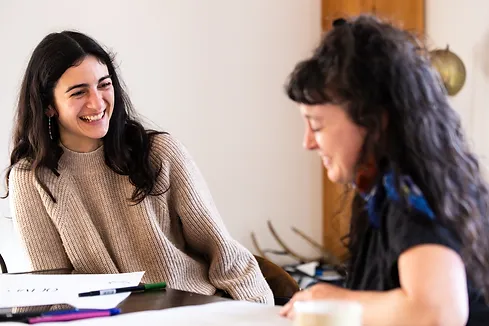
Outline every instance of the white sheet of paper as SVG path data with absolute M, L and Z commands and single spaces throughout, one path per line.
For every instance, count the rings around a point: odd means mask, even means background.
M 16 275 L 0 274 L 0 308 L 32 306 L 59 304 L 69 304 L 77 308 L 107 309 L 116 307 L 117 305 L 130 295 L 130 293 L 124 293 L 109 295 L 78 298 L 78 293 L 104 289 L 118 288 L 138 285 L 142 278 L 145 272 L 136 272 L 134 273 L 110 274 L 80 274 L 58 275 L 46 275 L 26 274 Z
M 237 326 L 245 325 L 262 326 L 291 326 L 292 322 L 278 315 L 280 307 L 266 305 L 241 301 L 225 301 L 223 302 L 213 303 L 202 305 L 181 307 L 169 309 L 148 311 L 114 316 L 81 320 L 69 322 L 69 326 L 108 326 L 143 325 L 148 326 L 153 325 L 204 326 L 208 325 L 219 326 L 226 326 L 230 325 Z M 44 323 L 43 326 L 59 326 L 59 323 Z M 18 323 L 2 323 L 2 326 L 13 325 L 23 325 Z

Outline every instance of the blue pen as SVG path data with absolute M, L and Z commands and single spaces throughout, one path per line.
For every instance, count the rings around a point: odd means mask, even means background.
M 28 318 L 37 317 L 41 317 L 58 316 L 67 315 L 75 313 L 86 312 L 84 313 L 91 312 L 108 312 L 112 315 L 119 314 L 121 310 L 118 308 L 114 308 L 110 309 L 74 309 L 53 311 L 39 312 L 10 313 L 0 314 L 0 322 L 11 321 L 16 321 L 25 322 Z
M 57 322 L 78 320 L 90 318 L 104 317 L 116 315 L 120 314 L 120 309 L 116 308 L 106 309 L 97 310 L 89 312 L 80 310 L 72 313 L 66 313 L 54 315 L 45 315 L 37 317 L 28 318 L 24 321 L 29 324 L 33 324 L 51 322 Z
M 120 313 L 120 309 L 118 308 L 113 308 L 111 309 L 78 309 L 66 310 L 50 311 L 42 313 L 41 312 L 41 316 L 49 316 L 62 315 L 75 313 L 82 312 L 94 312 L 107 311 L 111 313 L 112 314 L 116 314 Z

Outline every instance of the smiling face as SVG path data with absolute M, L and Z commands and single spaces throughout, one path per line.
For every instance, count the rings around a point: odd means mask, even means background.
M 338 105 L 329 104 L 321 105 L 308 105 L 300 104 L 300 110 L 305 122 L 304 147 L 309 150 L 313 150 L 317 151 L 322 160 L 323 164 L 327 170 L 328 177 L 332 182 L 345 184 L 353 181 L 355 170 L 366 135 L 366 130 L 352 122 L 342 107 Z
M 86 56 L 80 64 L 67 69 L 57 82 L 54 91 L 54 108 L 50 107 L 47 112 L 48 116 L 57 118 L 61 142 L 65 147 L 78 152 L 91 152 L 100 146 L 103 138 L 108 132 L 110 118 L 114 107 L 114 91 L 107 67 L 94 56 Z

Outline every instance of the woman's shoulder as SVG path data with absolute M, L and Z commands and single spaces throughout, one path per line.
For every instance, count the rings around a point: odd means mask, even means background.
M 16 191 L 14 192 L 23 191 L 32 191 L 35 187 L 35 177 L 31 162 L 26 159 L 21 159 L 11 167 L 11 169 L 8 175 L 8 192 Z
M 149 136 L 150 135 L 153 146 L 153 148 L 157 149 L 161 147 L 164 148 L 168 148 L 173 146 L 178 145 L 179 142 L 174 136 L 167 132 L 157 131 L 148 131 Z
M 9 180 L 15 180 L 19 178 L 21 178 L 32 177 L 34 173 L 30 160 L 23 158 L 13 165 L 10 171 Z
M 386 173 L 367 202 L 366 209 L 368 213 L 369 223 L 372 228 L 377 230 L 386 243 L 388 243 L 388 247 L 399 254 L 411 247 L 422 244 L 439 244 L 447 246 L 457 251 L 460 249 L 460 243 L 456 233 L 449 226 L 444 224 L 442 220 L 438 218 L 422 192 L 409 176 L 405 175 L 398 175 L 395 182 L 393 173 Z
M 8 176 L 8 181 L 9 185 L 20 185 L 24 187 L 30 186 L 35 187 L 39 186 L 39 182 L 36 177 L 36 173 L 31 161 L 26 158 L 21 159 L 13 165 Z M 50 184 L 53 180 L 57 179 L 54 173 L 46 167 L 39 167 L 37 172 L 37 176 L 42 180 Z
M 166 132 L 153 132 L 151 135 L 151 146 L 153 155 L 165 160 L 172 161 L 190 160 L 190 157 L 185 146 L 177 138 L 170 134 Z
M 436 215 L 432 214 L 430 209 L 428 212 L 420 207 L 415 207 L 411 202 L 406 205 L 402 205 L 399 201 L 393 200 L 389 200 L 385 207 L 386 213 L 383 219 L 384 226 L 382 230 L 392 249 L 399 254 L 414 246 L 426 244 L 435 244 L 444 246 L 452 249 L 458 253 L 461 248 L 461 243 L 454 229 L 444 224 Z

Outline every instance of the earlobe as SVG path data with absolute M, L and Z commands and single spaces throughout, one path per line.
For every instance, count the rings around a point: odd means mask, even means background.
M 49 106 L 47 110 L 46 109 L 45 113 L 49 118 L 55 117 L 53 116 L 56 116 L 56 112 L 57 113 L 55 109 L 51 106 Z

